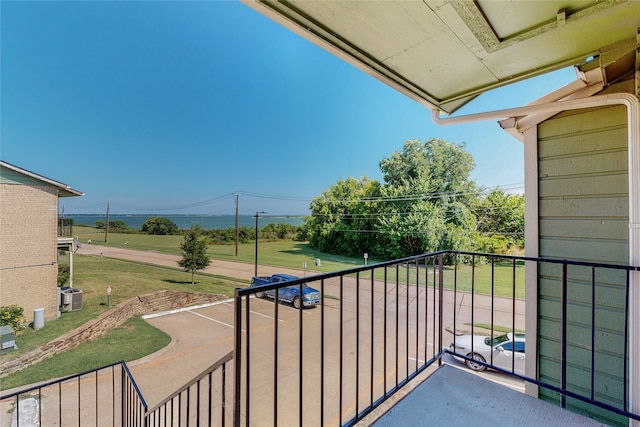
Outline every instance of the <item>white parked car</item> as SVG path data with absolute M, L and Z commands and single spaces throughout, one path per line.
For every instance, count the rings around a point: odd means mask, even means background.
M 470 360 L 454 356 L 458 360 L 463 362 L 471 369 L 475 371 L 482 371 L 486 369 L 486 366 L 476 362 L 475 360 L 488 363 L 508 371 L 512 371 L 517 374 L 524 375 L 525 367 L 525 335 L 522 333 L 510 333 L 500 335 L 492 339 L 488 336 L 468 335 L 456 336 L 450 346 L 450 350 L 456 353 L 461 354 L 472 359 Z

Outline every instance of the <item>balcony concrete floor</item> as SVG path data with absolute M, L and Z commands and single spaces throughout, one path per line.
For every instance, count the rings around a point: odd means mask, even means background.
M 506 425 L 529 426 L 606 426 L 604 424 L 519 392 L 451 366 L 445 364 L 396 404 L 371 425 L 378 427 L 445 425 L 450 426 L 502 426 Z

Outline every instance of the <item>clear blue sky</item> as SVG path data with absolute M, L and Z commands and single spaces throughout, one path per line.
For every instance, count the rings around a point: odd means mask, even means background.
M 59 200 L 67 213 L 102 213 L 109 201 L 112 213 L 175 213 L 234 214 L 234 193 L 240 193 L 240 214 L 249 214 L 261 209 L 271 214 L 307 214 L 310 200 L 342 178 L 367 176 L 381 181 L 379 162 L 411 139 L 443 138 L 456 143 L 465 142 L 477 164 L 472 176 L 480 186 L 523 190 L 523 146 L 492 122 L 442 127 L 433 124 L 429 110 L 238 2 L 23 2 L 1 1 L 1 157 L 4 161 L 67 184 L 87 195 Z M 576 79 L 570 68 L 483 95 L 455 114 L 521 106 Z

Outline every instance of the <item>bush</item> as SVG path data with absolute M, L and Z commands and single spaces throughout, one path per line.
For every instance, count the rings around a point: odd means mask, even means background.
M 0 307 L 0 326 L 10 325 L 16 332 L 21 328 L 24 321 L 24 309 L 16 305 L 6 306 Z
M 62 263 L 58 265 L 57 286 L 60 287 L 65 285 L 68 281 L 70 277 L 70 266 L 67 264 Z
M 178 234 L 178 228 L 176 224 L 171 220 L 167 218 L 163 217 L 152 217 L 147 219 L 141 228 L 141 231 L 153 235 L 169 235 Z
M 129 231 L 128 226 L 125 221 L 119 220 L 109 221 L 109 230 L 115 233 L 128 233 Z M 95 224 L 95 228 L 103 230 L 106 229 L 106 221 L 102 220 L 96 220 L 94 224 Z

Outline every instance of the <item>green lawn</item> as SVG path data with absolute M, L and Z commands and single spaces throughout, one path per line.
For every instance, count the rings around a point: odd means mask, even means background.
M 83 306 L 81 310 L 65 313 L 56 321 L 47 322 L 43 328 L 37 331 L 27 328 L 18 332 L 16 339 L 18 350 L 2 355 L 0 360 L 12 358 L 38 347 L 83 324 L 109 309 L 107 304 L 106 289 L 108 285 L 112 285 L 111 305 L 114 306 L 129 298 L 165 289 L 214 293 L 232 296 L 234 289 L 242 283 L 226 281 L 206 274 L 196 274 L 196 285 L 191 285 L 191 274 L 175 269 L 148 265 L 108 258 L 77 256 L 74 260 L 75 276 L 73 286 L 83 291 Z M 124 325 L 104 336 L 83 344 L 65 353 L 63 357 L 56 356 L 15 374 L 4 378 L 0 382 L 0 389 L 5 389 L 95 368 L 119 360 L 133 360 L 151 353 L 165 346 L 171 340 L 163 332 L 155 329 L 140 319 L 132 319 Z M 137 342 L 136 346 L 114 344 L 114 342 Z M 117 352 L 105 352 L 104 349 L 119 348 Z
M 307 268 L 320 272 L 330 272 L 363 265 L 365 260 L 320 253 L 308 247 L 308 243 L 288 240 L 280 240 L 276 241 L 260 240 L 258 244 L 258 260 L 260 265 L 272 265 L 300 269 L 304 268 L 302 263 L 306 262 Z M 182 241 L 182 236 L 177 235 L 165 236 L 157 236 L 142 234 L 125 234 L 109 233 L 108 243 L 104 243 L 104 231 L 96 235 L 96 229 L 88 227 L 74 227 L 74 235 L 78 236 L 82 244 L 86 244 L 87 239 L 92 238 L 92 245 L 102 245 L 106 246 L 158 252 L 177 255 L 182 255 L 179 246 Z M 239 244 L 237 258 L 235 254 L 235 244 L 221 245 L 210 245 L 207 252 L 215 263 L 215 259 L 251 263 L 255 263 L 255 242 Z M 315 258 L 320 258 L 321 266 L 316 267 Z
M 114 329 L 103 336 L 83 344 L 66 352 L 61 356 L 56 356 L 3 378 L 0 382 L 0 390 L 4 390 L 25 385 L 82 372 L 123 360 L 130 361 L 138 359 L 161 349 L 170 343 L 171 337 L 162 331 L 152 326 L 139 317 L 134 317 L 119 327 Z
M 307 243 L 288 240 L 270 241 L 262 241 L 258 241 L 258 259 L 259 265 L 279 266 L 297 269 L 302 269 L 305 262 L 308 270 L 314 272 L 333 272 L 364 265 L 364 260 L 316 252 Z M 104 232 L 101 239 L 93 239 L 93 244 L 144 250 L 152 250 L 164 253 L 180 255 L 179 245 L 183 236 L 153 236 L 142 234 L 110 234 L 108 243 L 104 244 Z M 235 245 L 209 245 L 208 252 L 214 263 L 216 259 L 251 263 L 255 262 L 255 243 L 239 244 L 237 258 L 235 254 Z M 502 296 L 512 296 L 513 271 L 510 263 L 496 263 L 494 270 L 494 294 Z M 483 264 L 475 268 L 474 290 L 479 293 L 491 294 L 491 264 Z M 459 265 L 457 274 L 458 290 L 471 292 L 471 265 Z M 524 266 L 519 264 L 516 268 L 516 297 L 524 299 Z M 445 287 L 453 289 L 453 269 L 449 267 L 445 269 Z M 85 236 L 95 228 L 75 227 L 73 232 L 81 236 L 82 242 L 86 241 Z M 404 283 L 406 279 L 406 270 L 401 269 L 400 280 Z M 409 283 L 415 283 L 414 272 L 409 272 Z M 376 271 L 376 278 L 382 279 L 383 271 Z M 315 258 L 320 259 L 320 266 L 316 266 Z M 377 261 L 368 259 L 370 265 Z
M 235 288 L 240 284 L 236 282 L 225 281 L 206 274 L 196 274 L 196 283 L 192 287 L 190 273 L 175 269 L 142 264 L 110 258 L 79 256 L 74 258 L 75 279 L 74 277 L 74 287 L 83 291 L 83 310 L 63 313 L 57 321 L 47 322 L 43 328 L 37 331 L 27 328 L 19 332 L 16 339 L 19 350 L 6 354 L 1 357 L 13 357 L 38 347 L 98 316 L 108 310 L 106 292 L 107 286 L 111 284 L 112 292 L 110 302 L 112 306 L 132 297 L 166 289 L 185 291 L 205 292 L 232 296 Z

